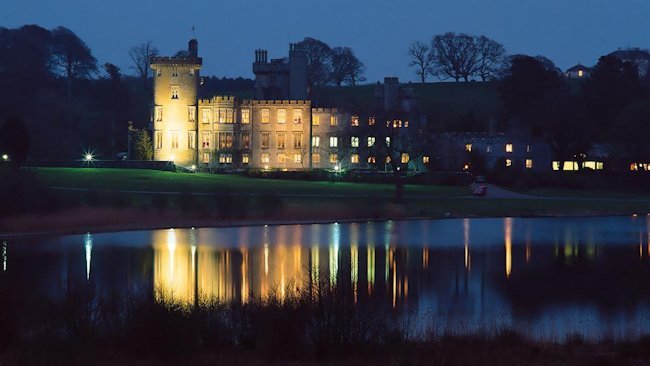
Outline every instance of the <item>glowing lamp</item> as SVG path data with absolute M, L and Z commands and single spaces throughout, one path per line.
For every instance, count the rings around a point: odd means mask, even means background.
M 86 153 L 84 156 L 84 160 L 88 162 L 92 161 L 94 157 L 93 156 L 91 153 Z
M 3 154 L 2 156 L 2 160 L 4 161 L 8 161 L 9 160 L 9 156 L 7 154 Z
M 334 170 L 337 172 L 339 172 L 341 169 L 340 165 L 335 165 Z
M 194 165 L 191 165 L 191 169 L 192 171 L 196 171 L 196 167 L 197 169 L 196 165 L 192 164 Z

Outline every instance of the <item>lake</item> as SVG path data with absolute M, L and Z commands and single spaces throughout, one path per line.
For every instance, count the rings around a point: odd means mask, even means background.
M 465 219 L 392 221 L 382 222 L 153 230 L 4 239 L 0 241 L 0 292 L 4 311 L 10 312 L 12 317 L 28 318 L 45 305 L 63 301 L 74 284 L 91 284 L 99 295 L 141 294 L 191 305 L 203 299 L 242 303 L 273 298 L 282 301 L 312 291 L 319 279 L 351 291 L 356 305 L 369 311 L 380 311 L 406 324 L 416 332 L 469 333 L 486 329 L 511 328 L 537 339 L 560 340 L 577 333 L 588 339 L 631 338 L 650 333 L 650 216 L 622 217 Z

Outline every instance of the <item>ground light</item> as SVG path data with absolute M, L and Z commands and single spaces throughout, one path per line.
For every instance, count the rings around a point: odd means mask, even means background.
M 197 168 L 196 165 L 192 164 L 194 165 L 191 165 L 190 169 L 194 172 L 195 172 Z
M 2 160 L 4 161 L 8 161 L 9 160 L 9 156 L 7 154 L 3 154 L 2 156 Z

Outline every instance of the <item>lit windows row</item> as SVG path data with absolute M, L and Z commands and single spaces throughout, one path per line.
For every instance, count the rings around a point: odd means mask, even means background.
M 154 121 L 157 122 L 162 122 L 163 120 L 163 106 L 156 106 L 154 109 Z M 187 113 L 187 121 L 190 122 L 195 122 L 196 120 L 196 107 L 194 106 L 188 106 Z
M 159 150 L 165 148 L 176 149 L 180 149 L 180 140 L 181 132 L 176 131 L 168 132 L 168 142 L 165 141 L 165 134 L 161 131 L 155 131 L 154 139 L 154 143 L 155 149 Z M 196 135 L 195 131 L 188 131 L 186 141 L 186 149 L 196 149 Z M 164 145 L 169 143 L 169 146 Z
M 302 154 L 294 154 L 290 156 L 281 153 L 276 155 L 276 162 L 280 164 L 284 164 L 288 162 L 299 164 L 303 162 L 302 158 Z M 229 153 L 221 153 L 217 155 L 218 163 L 223 164 L 229 164 L 233 163 L 233 154 Z M 263 153 L 259 155 L 261 164 L 267 164 L 271 163 L 271 155 L 268 153 Z M 360 154 L 352 154 L 350 157 L 350 164 L 360 164 Z M 329 155 L 329 161 L 331 164 L 335 164 L 339 163 L 339 155 L 334 153 Z M 206 164 L 210 163 L 211 155 L 210 153 L 203 153 L 201 156 L 201 162 Z M 312 156 L 312 163 L 317 165 L 320 164 L 320 154 L 314 153 Z M 245 164 L 250 164 L 250 155 L 246 153 L 242 155 L 241 163 Z M 405 164 L 409 162 L 410 158 L 408 154 L 404 153 L 401 156 L 401 163 Z M 375 156 L 367 156 L 367 164 L 376 164 L 377 160 Z M 430 160 L 428 156 L 423 156 L 423 164 L 428 164 Z M 391 162 L 391 158 L 386 156 L 385 161 L 386 165 Z
M 177 66 L 173 66 L 171 72 L 171 76 L 174 77 L 178 77 L 179 74 Z M 161 68 L 157 68 L 156 71 L 156 75 L 157 77 L 161 77 L 163 73 Z M 191 68 L 189 68 L 187 72 L 188 72 L 188 75 L 193 76 L 195 75 L 195 69 Z
M 267 108 L 262 108 L 260 111 L 260 119 L 263 124 L 270 123 L 271 119 L 271 110 Z M 285 124 L 287 121 L 287 113 L 286 109 L 278 109 L 276 112 L 276 122 L 279 124 Z M 298 124 L 302 123 L 302 117 L 303 113 L 302 109 L 293 109 L 292 120 L 294 124 Z
M 339 143 L 338 144 L 339 138 L 335 136 L 329 136 L 329 147 L 334 148 L 338 147 Z M 350 147 L 360 147 L 360 137 L 356 136 L 352 136 L 350 139 Z M 320 136 L 312 136 L 312 147 L 320 147 Z M 376 138 L 371 136 L 367 138 L 367 147 L 373 147 L 375 144 Z M 390 144 L 390 137 L 386 137 L 387 144 Z
M 276 132 L 276 147 L 283 150 L 286 146 L 286 132 Z M 260 139 L 260 144 L 261 148 L 265 149 L 270 148 L 270 140 L 271 132 L 261 132 Z M 293 148 L 298 149 L 302 147 L 302 132 L 292 132 L 293 140 Z
M 235 111 L 233 109 L 225 108 L 219 108 L 215 109 L 214 116 L 214 123 L 221 123 L 230 124 L 235 123 L 234 115 Z M 202 123 L 213 123 L 212 113 L 212 109 L 208 108 L 201 108 Z M 246 124 L 250 123 L 250 110 L 246 109 L 241 109 L 241 117 L 240 121 L 242 124 Z
M 509 143 L 508 143 L 506 144 L 505 145 L 505 149 L 504 149 L 506 153 L 512 153 L 513 151 L 513 144 Z M 473 148 L 473 144 L 469 143 L 465 145 L 465 151 L 470 152 L 471 152 Z M 492 145 L 488 145 L 486 146 L 486 150 L 487 154 L 492 152 Z M 531 152 L 531 149 L 530 145 L 526 145 L 526 152 L 529 153 Z
M 231 132 L 222 132 L 220 133 L 214 133 L 215 137 L 218 143 L 217 147 L 220 149 L 224 149 L 233 148 L 234 144 L 235 134 Z M 212 132 L 202 132 L 201 137 L 201 148 L 208 149 L 212 147 Z M 240 146 L 243 149 L 250 149 L 250 132 L 245 131 L 240 134 L 241 139 Z

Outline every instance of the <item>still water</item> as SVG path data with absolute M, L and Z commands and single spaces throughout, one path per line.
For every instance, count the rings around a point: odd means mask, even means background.
M 273 296 L 281 300 L 312 289 L 310 284 L 319 278 L 350 289 L 360 305 L 409 318 L 413 327 L 459 332 L 504 326 L 514 328 L 536 338 L 560 338 L 578 332 L 589 339 L 633 337 L 650 332 L 650 215 L 637 217 L 460 219 L 446 220 L 394 221 L 371 223 L 263 226 L 232 228 L 174 229 L 12 239 L 0 240 L 0 276 L 2 294 L 18 312 L 37 302 L 62 300 L 70 283 L 89 283 L 101 294 L 144 293 L 159 297 L 164 296 L 189 304 L 207 298 L 244 303 Z

